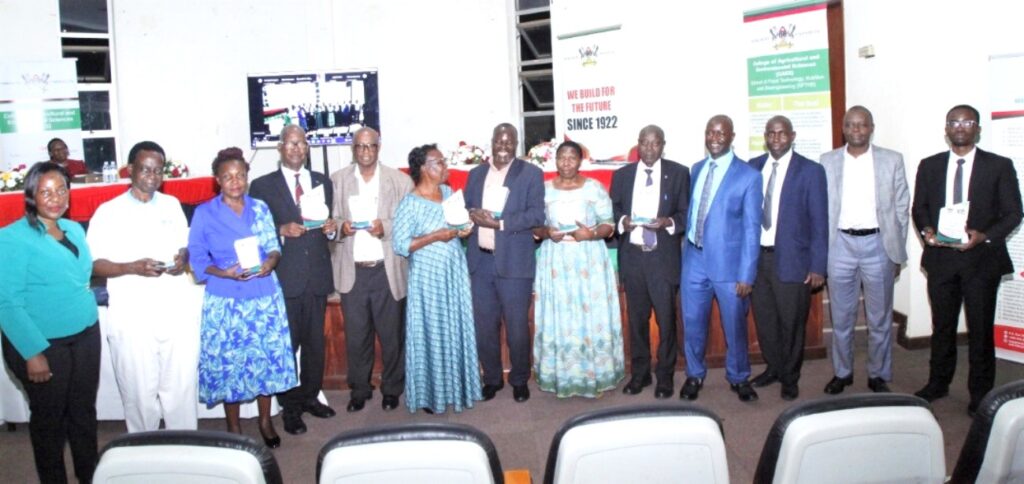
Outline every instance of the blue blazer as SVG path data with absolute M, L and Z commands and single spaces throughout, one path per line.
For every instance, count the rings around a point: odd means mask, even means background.
M 706 270 L 709 279 L 714 282 L 741 282 L 750 285 L 754 283 L 760 243 L 760 224 L 763 201 L 761 173 L 734 155 L 720 184 L 706 216 L 703 232 L 703 251 Z M 700 199 L 695 199 L 696 184 L 707 162 L 706 158 L 693 166 L 691 180 L 691 199 L 689 209 L 693 214 L 699 210 Z
M 540 168 L 517 158 L 510 164 L 504 185 L 510 189 L 502 215 L 504 230 L 495 230 L 495 258 L 496 272 L 501 277 L 534 279 L 536 266 L 535 253 L 537 243 L 533 237 L 532 228 L 545 225 L 545 215 L 543 173 Z M 481 208 L 484 184 L 490 165 L 483 164 L 471 170 L 465 188 L 466 209 Z M 482 255 L 479 249 L 478 226 L 474 228 L 468 240 L 467 261 L 470 274 L 475 272 Z
M 826 175 L 823 166 L 802 156 L 794 151 L 781 190 L 778 215 L 776 223 L 775 252 L 776 274 L 782 282 L 796 283 L 805 281 L 809 272 L 826 275 L 828 243 L 828 203 Z M 750 160 L 749 164 L 760 172 L 769 157 L 767 153 Z

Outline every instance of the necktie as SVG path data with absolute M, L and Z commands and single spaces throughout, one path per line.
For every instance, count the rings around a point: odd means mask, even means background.
M 769 179 L 764 197 L 762 219 L 762 225 L 765 230 L 769 230 L 772 226 L 772 208 L 774 188 L 777 172 L 778 163 L 776 160 L 772 165 L 772 171 Z
M 714 173 L 714 169 L 716 168 L 716 164 L 712 160 L 709 164 L 707 173 L 701 194 L 696 223 L 695 232 L 695 238 L 694 242 L 697 247 L 702 247 L 702 240 L 705 220 L 710 199 L 710 195 Z
M 650 250 L 654 248 L 657 242 L 656 233 L 652 230 L 645 227 L 642 232 L 643 238 L 643 244 L 645 249 Z M 645 169 L 647 176 L 645 186 L 648 187 L 653 186 L 652 169 Z
M 295 197 L 296 205 L 301 205 L 301 197 L 303 193 L 303 190 L 301 186 L 300 179 L 300 174 L 296 173 L 295 176 Z
M 953 204 L 960 204 L 963 200 L 963 165 L 966 161 L 963 159 L 957 159 L 957 166 L 954 177 L 953 186 Z

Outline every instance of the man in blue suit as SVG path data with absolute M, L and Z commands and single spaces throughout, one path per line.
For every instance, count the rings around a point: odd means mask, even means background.
M 766 370 L 751 381 L 753 387 L 761 387 L 781 381 L 781 398 L 794 401 L 799 395 L 798 384 L 803 358 L 804 339 L 811 292 L 820 288 L 824 284 L 827 262 L 828 236 L 828 205 L 826 176 L 823 167 L 792 150 L 795 134 L 790 120 L 783 116 L 774 116 L 766 124 L 764 137 L 767 153 L 751 160 L 750 165 L 761 172 L 764 184 L 764 199 L 761 224 L 760 249 L 756 278 L 751 298 L 760 348 L 767 365 Z
M 467 261 L 470 274 L 478 353 L 483 370 L 483 400 L 490 400 L 504 387 L 500 335 L 501 322 L 503 317 L 512 368 L 508 378 L 516 402 L 525 402 L 530 396 L 527 382 L 530 376 L 530 341 L 528 321 L 536 263 L 535 258 L 536 243 L 531 229 L 545 224 L 543 173 L 538 167 L 516 157 L 518 138 L 516 127 L 504 122 L 495 127 L 492 138 L 492 160 L 470 171 L 465 190 L 466 207 L 475 226 L 468 240 Z M 484 206 L 484 193 L 503 192 L 507 188 L 507 197 L 502 207 Z
M 706 377 L 705 353 L 712 298 L 717 298 L 727 346 L 726 377 L 732 389 L 743 402 L 755 401 L 759 397 L 748 381 L 750 374 L 746 321 L 748 301 L 754 282 L 760 242 L 760 225 L 763 199 L 761 173 L 734 155 L 731 148 L 735 136 L 732 119 L 724 115 L 715 115 L 706 124 L 705 141 L 708 157 L 694 165 L 692 172 L 691 195 L 681 281 L 684 333 L 684 349 L 687 376 L 680 394 L 681 399 L 696 400 Z

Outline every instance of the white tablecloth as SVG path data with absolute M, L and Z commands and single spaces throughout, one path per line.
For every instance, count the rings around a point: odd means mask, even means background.
M 97 420 L 124 420 L 123 406 L 114 375 L 106 338 L 106 307 L 100 306 L 99 311 L 100 330 L 103 335 L 99 387 L 97 397 Z M 29 422 L 28 403 L 20 384 L 7 369 L 5 364 L 0 372 L 0 423 L 8 422 L 15 423 Z M 223 406 L 219 405 L 208 409 L 205 404 L 197 403 L 199 410 L 199 418 L 224 418 Z M 258 410 L 255 401 L 241 406 L 240 415 L 244 418 L 258 417 Z M 275 415 L 281 410 L 275 398 L 272 403 L 272 413 Z M 323 403 L 327 403 L 322 391 L 319 398 Z

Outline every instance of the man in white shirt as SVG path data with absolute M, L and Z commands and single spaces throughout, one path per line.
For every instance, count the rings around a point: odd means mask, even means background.
M 892 381 L 892 322 L 894 282 L 907 258 L 906 241 L 909 219 L 910 198 L 903 159 L 900 153 L 870 144 L 874 127 L 872 114 L 863 106 L 854 106 L 844 115 L 843 130 L 847 145 L 822 155 L 821 161 L 826 170 L 829 201 L 829 236 L 828 281 L 831 317 L 833 326 L 832 359 L 835 375 L 825 388 L 825 393 L 837 394 L 853 383 L 853 355 L 854 331 L 859 303 L 860 289 L 863 285 L 868 334 L 868 388 L 875 392 L 889 392 L 887 382 Z
M 134 145 L 128 157 L 132 185 L 125 193 L 105 203 L 98 208 L 90 222 L 87 239 L 94 258 L 93 275 L 107 278 L 109 297 L 106 333 L 116 378 L 124 407 L 128 432 L 158 430 L 162 418 L 167 429 L 197 429 L 197 374 L 202 292 L 184 273 L 187 256 L 188 225 L 178 199 L 157 191 L 162 184 L 165 160 L 164 150 L 156 143 L 145 141 Z
M 348 378 L 351 394 L 347 411 L 358 412 L 372 396 L 371 376 L 375 359 L 374 338 L 379 338 L 383 363 L 381 378 L 382 408 L 388 412 L 398 406 L 398 399 L 404 390 L 404 332 L 403 309 L 407 292 L 408 269 L 406 259 L 395 255 L 392 247 L 391 234 L 393 215 L 399 203 L 414 187 L 409 175 L 379 163 L 380 137 L 373 128 L 362 128 L 355 133 L 352 146 L 354 163 L 332 174 L 331 178 L 335 193 L 333 213 L 340 225 L 340 233 L 332 258 L 335 286 L 341 297 L 341 306 L 345 323 Z

